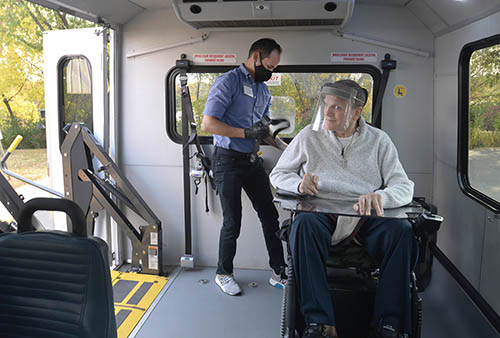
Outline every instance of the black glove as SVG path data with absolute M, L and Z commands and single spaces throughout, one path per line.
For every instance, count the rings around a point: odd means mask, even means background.
M 270 134 L 270 130 L 268 126 L 263 124 L 260 120 L 259 122 L 255 123 L 252 127 L 246 128 L 244 130 L 245 139 L 262 139 L 266 138 L 271 135 Z

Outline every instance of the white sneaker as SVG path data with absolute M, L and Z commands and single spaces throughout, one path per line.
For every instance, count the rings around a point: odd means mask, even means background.
M 272 272 L 269 282 L 273 287 L 278 287 L 276 288 L 284 289 L 287 280 L 285 274 L 278 274 L 273 271 L 275 270 L 272 270 Z
M 241 293 L 241 290 L 239 286 L 235 280 L 233 275 L 216 274 L 215 280 L 216 284 L 220 287 L 223 292 L 227 294 L 232 296 L 237 295 Z

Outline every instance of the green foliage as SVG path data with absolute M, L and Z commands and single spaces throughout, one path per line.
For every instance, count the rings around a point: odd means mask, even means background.
M 3 131 L 3 136 L 2 145 L 5 150 L 19 134 L 23 137 L 23 141 L 19 144 L 18 149 L 46 148 L 46 144 L 45 129 L 40 121 L 22 121 L 15 119 L 14 120 L 2 121 Z
M 275 114 L 280 116 L 287 115 L 295 115 L 295 129 L 291 134 L 281 135 L 283 137 L 293 137 L 301 130 L 311 122 L 313 112 L 319 92 L 323 83 L 328 82 L 334 82 L 341 79 L 352 79 L 368 90 L 369 94 L 368 102 L 364 108 L 363 113 L 364 118 L 370 122 L 371 118 L 373 84 L 373 80 L 370 75 L 361 73 L 281 73 L 281 85 L 277 86 L 269 86 L 270 92 L 274 99 L 272 105 L 271 111 Z M 198 128 L 198 135 L 203 136 L 209 136 L 210 134 L 201 131 L 202 114 L 205 106 L 210 88 L 214 81 L 221 74 L 215 73 L 193 73 L 189 75 L 188 83 L 190 91 L 194 117 Z M 179 134 L 182 135 L 181 118 L 181 105 L 180 84 L 177 79 L 176 88 L 176 127 Z
M 500 147 L 500 45 L 495 45 L 475 51 L 474 51 L 470 60 L 470 79 L 469 102 L 469 149 L 485 147 Z
M 469 149 L 480 148 L 485 148 L 500 147 L 500 130 L 494 131 L 483 130 L 479 128 L 470 128 L 469 143 Z
M 10 138 L 20 134 L 24 137 L 21 147 L 45 147 L 45 130 L 37 127 L 42 123 L 39 112 L 44 106 L 43 59 L 42 49 L 43 41 L 43 32 L 51 30 L 89 27 L 96 25 L 85 20 L 60 12 L 46 8 L 24 0 L 0 0 L 0 127 L 4 137 L 3 144 L 9 143 Z
M 83 122 L 87 128 L 91 131 L 93 131 L 92 97 L 91 94 L 66 94 L 64 98 L 65 101 L 64 106 L 65 113 L 64 114 L 65 117 L 64 124 L 76 122 Z

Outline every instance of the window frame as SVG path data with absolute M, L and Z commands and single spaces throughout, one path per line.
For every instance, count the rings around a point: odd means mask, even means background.
M 469 162 L 469 110 L 470 104 L 469 100 L 470 70 L 470 60 L 474 51 L 500 44 L 500 34 L 496 34 L 464 45 L 460 53 L 458 65 L 458 110 L 457 171 L 458 184 L 464 194 L 495 213 L 500 213 L 500 202 L 472 187 L 470 183 L 468 166 Z
M 381 72 L 376 66 L 365 64 L 357 65 L 279 65 L 272 73 L 366 73 L 373 77 L 373 89 L 372 112 L 375 105 L 376 98 L 379 92 L 382 76 Z M 181 68 L 175 66 L 168 71 L 165 80 L 165 99 L 166 131 L 169 138 L 174 142 L 178 144 L 182 144 L 182 136 L 176 131 L 176 124 L 175 79 L 181 73 Z M 214 66 L 198 65 L 191 65 L 188 70 L 188 73 L 224 73 L 240 66 L 239 65 L 231 66 L 226 66 L 218 65 Z M 199 140 L 201 144 L 213 144 L 213 136 L 200 136 Z M 373 126 L 380 128 L 381 117 L 382 113 L 380 113 L 377 123 Z M 294 138 L 283 138 L 287 143 Z

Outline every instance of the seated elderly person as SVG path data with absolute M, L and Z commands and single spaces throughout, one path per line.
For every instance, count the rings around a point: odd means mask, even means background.
M 412 200 L 414 184 L 408 178 L 398 158 L 397 150 L 388 135 L 383 131 L 367 124 L 361 115 L 369 93 L 352 80 L 341 80 L 334 83 L 325 83 L 322 87 L 313 123 L 304 128 L 293 140 L 284 152 L 270 175 L 271 184 L 278 189 L 330 199 L 352 200 L 354 211 L 362 215 L 371 215 L 372 211 L 381 217 L 384 208 L 392 208 L 406 205 Z M 396 219 L 348 217 L 317 213 L 299 213 L 291 226 L 290 241 L 294 269 L 296 273 L 300 306 L 307 325 L 303 337 L 338 337 L 332 301 L 328 291 L 326 264 L 329 246 L 351 239 L 355 235 L 365 246 L 368 252 L 380 265 L 380 275 L 370 333 L 371 337 L 403 337 L 403 333 L 409 333 L 411 326 L 411 311 L 410 274 L 416 263 L 418 248 L 410 223 L 406 220 Z

